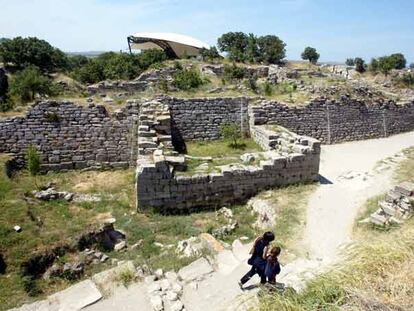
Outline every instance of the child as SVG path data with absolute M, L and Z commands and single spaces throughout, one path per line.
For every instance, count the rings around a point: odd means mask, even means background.
M 278 261 L 278 257 L 281 251 L 280 247 L 276 246 L 271 249 L 267 256 L 267 260 L 265 271 L 265 275 L 267 279 L 270 284 L 275 285 L 276 283 L 276 275 L 280 273 L 281 269 L 280 270 L 280 265 Z

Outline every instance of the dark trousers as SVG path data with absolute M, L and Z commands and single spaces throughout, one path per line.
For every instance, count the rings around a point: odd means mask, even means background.
M 250 278 L 254 276 L 257 273 L 259 276 L 261 280 L 260 282 L 261 284 L 265 284 L 266 282 L 266 277 L 264 273 L 264 270 L 254 266 L 252 266 L 251 270 L 248 272 L 241 278 L 240 282 L 243 284 L 244 284 L 251 279 Z

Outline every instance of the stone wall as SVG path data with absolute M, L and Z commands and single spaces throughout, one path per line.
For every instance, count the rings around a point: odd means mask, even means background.
M 139 154 L 136 176 L 137 196 L 137 205 L 138 209 L 152 208 L 159 212 L 166 213 L 180 213 L 220 206 L 237 202 L 243 202 L 260 191 L 268 188 L 295 183 L 314 181 L 318 179 L 320 149 L 320 143 L 314 139 L 298 136 L 288 131 L 281 133 L 275 133 L 264 126 L 252 125 L 253 138 L 261 139 L 271 151 L 264 154 L 265 159 L 260 161 L 259 165 L 228 165 L 219 167 L 222 172 L 189 176 L 175 176 L 173 167 L 168 160 L 167 152 L 158 139 L 158 148 L 151 154 Z M 139 127 L 141 128 L 146 120 L 157 120 L 157 114 L 154 110 L 151 115 L 140 119 Z M 157 132 L 156 126 L 145 130 Z M 146 122 L 146 127 L 150 123 Z
M 394 103 L 374 104 L 368 104 L 359 101 L 346 99 L 338 101 L 331 101 L 323 99 L 319 99 L 311 102 L 304 106 L 296 107 L 291 107 L 277 102 L 265 101 L 249 105 L 249 114 L 255 117 L 255 124 L 278 124 L 298 134 L 310 136 L 328 144 L 337 143 L 346 141 L 385 137 L 394 134 L 414 130 L 414 103 L 407 103 L 403 105 L 398 105 Z
M 246 134 L 248 131 L 248 99 L 243 97 L 235 98 L 210 98 L 182 99 L 169 97 L 165 97 L 162 101 L 169 105 L 173 124 L 173 131 L 176 135 L 180 135 L 185 140 L 212 140 L 220 138 L 220 128 L 224 123 L 235 122 L 239 124 Z
M 112 115 L 109 115 L 104 106 L 90 104 L 87 108 L 68 102 L 44 101 L 33 105 L 24 117 L 16 117 L 0 120 L 0 152 L 11 153 L 22 160 L 29 145 L 33 145 L 41 155 L 44 170 L 80 169 L 93 166 L 106 167 L 127 167 L 131 164 L 135 166 L 136 154 L 136 144 L 137 120 L 139 112 L 138 104 L 130 103 Z

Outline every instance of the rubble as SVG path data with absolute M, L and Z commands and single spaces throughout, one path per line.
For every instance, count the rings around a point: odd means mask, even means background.
M 369 216 L 369 222 L 376 225 L 381 226 L 386 226 L 394 224 L 399 224 L 412 215 L 414 210 L 413 204 L 414 200 L 413 193 L 414 195 L 414 183 L 408 182 L 403 182 L 395 187 L 387 193 L 384 200 L 378 203 L 379 207 L 376 211 Z

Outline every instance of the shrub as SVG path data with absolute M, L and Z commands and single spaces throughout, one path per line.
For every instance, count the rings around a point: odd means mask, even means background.
M 363 59 L 359 57 L 356 57 L 354 61 L 355 66 L 355 70 L 360 73 L 361 73 L 365 72 L 366 68 L 365 70 L 365 63 Z
M 38 94 L 41 96 L 50 95 L 54 95 L 58 93 L 57 87 L 55 87 L 50 79 L 42 75 L 37 67 L 29 67 L 19 72 L 18 72 L 12 81 L 10 91 L 11 94 L 19 98 L 23 102 L 27 102 L 33 100 L 36 94 Z
M 319 52 L 318 54 L 315 48 L 311 47 L 306 47 L 304 51 L 302 52 L 301 56 L 303 60 L 308 60 L 310 63 L 315 64 L 316 64 L 320 56 Z
M 30 297 L 34 297 L 40 295 L 42 292 L 34 278 L 27 276 L 25 276 L 21 278 L 22 285 L 25 291 Z
M 43 72 L 51 72 L 68 68 L 68 60 L 65 54 L 60 50 L 52 46 L 44 40 L 41 40 L 35 37 L 21 38 L 23 37 L 15 37 L 17 38 L 3 40 L 0 44 L 0 56 L 7 67 L 8 66 L 20 70 L 32 66 L 36 66 Z
M 266 96 L 271 96 L 273 93 L 273 89 L 271 84 L 267 81 L 263 84 L 263 91 Z
M 183 69 L 176 72 L 173 79 L 173 82 L 172 82 L 174 86 L 181 90 L 189 90 L 197 88 L 203 84 L 203 81 L 199 72 L 193 69 Z
M 60 118 L 58 114 L 54 112 L 49 112 L 45 114 L 45 118 L 48 122 L 55 123 L 60 122 Z
M 242 136 L 241 134 L 241 130 L 240 126 L 236 123 L 226 123 L 221 126 L 220 131 L 222 137 L 227 140 L 230 141 L 230 146 L 234 148 L 236 148 L 240 146 L 239 140 L 240 140 Z
M 4 112 L 9 110 L 13 108 L 13 102 L 9 96 L 8 95 L 9 85 L 8 81 L 8 77 L 6 74 L 4 69 L 0 68 L 0 112 Z
M 246 69 L 242 67 L 238 67 L 234 62 L 232 65 L 225 64 L 224 67 L 224 72 L 223 76 L 225 80 L 230 81 L 239 80 L 243 79 L 246 75 Z
M 216 47 L 214 46 L 213 46 L 208 49 L 207 48 L 203 48 L 200 50 L 200 54 L 203 60 L 211 61 L 217 59 L 221 58 L 221 57 Z
M 89 60 L 81 66 L 74 69 L 71 76 L 82 83 L 96 83 L 107 79 L 118 80 L 118 79 L 127 80 L 132 79 L 136 77 L 151 66 L 155 66 L 155 64 L 159 64 L 167 58 L 164 52 L 159 50 L 146 50 L 139 54 L 134 54 L 116 53 L 112 52 L 104 53 L 93 59 Z
M 400 77 L 396 78 L 396 83 L 401 85 L 404 87 L 410 88 L 414 87 L 414 74 L 410 73 L 405 73 Z
M 345 64 L 348 66 L 354 66 L 355 64 L 355 62 L 353 58 L 348 58 L 347 60 L 346 58 Z
M 396 54 L 391 54 L 389 57 L 391 60 L 393 64 L 393 68 L 396 69 L 404 69 L 406 66 L 406 60 L 403 54 L 401 53 L 394 53 Z
M 40 171 L 41 164 L 41 160 L 36 148 L 31 145 L 30 145 L 26 152 L 25 161 L 26 159 L 26 165 L 27 169 L 32 176 L 33 176 L 37 175 Z
M 168 81 L 163 77 L 159 80 L 158 85 L 159 89 L 165 93 L 169 92 L 168 91 Z
M 255 75 L 252 75 L 248 77 L 247 81 L 247 85 L 254 93 L 258 93 L 257 78 Z

